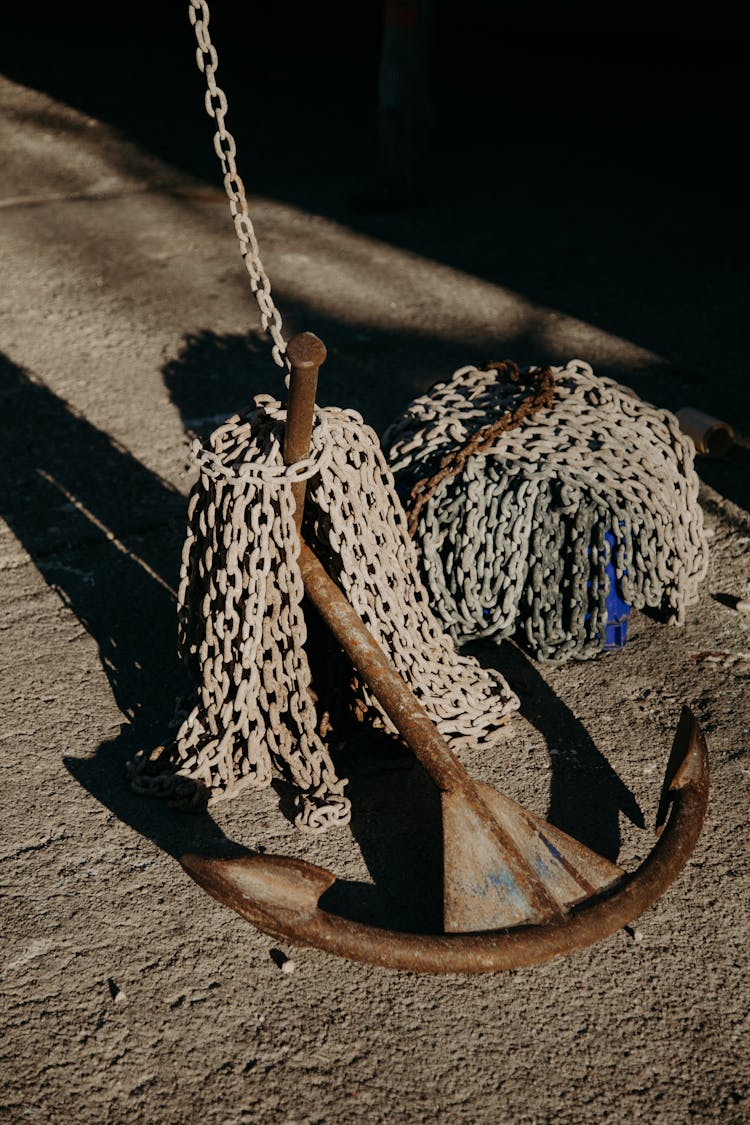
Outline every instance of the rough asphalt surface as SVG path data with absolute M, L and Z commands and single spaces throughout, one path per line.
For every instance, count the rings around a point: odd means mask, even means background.
M 746 228 L 728 165 L 702 159 L 722 146 L 690 100 L 670 117 L 662 98 L 652 118 L 576 118 L 539 138 L 500 104 L 486 128 L 445 111 L 441 154 L 426 207 L 364 218 L 348 211 L 345 198 L 366 178 L 368 147 L 311 99 L 270 112 L 259 93 L 231 100 L 240 79 L 232 52 L 222 76 L 239 125 L 253 116 L 240 152 L 264 257 L 288 332 L 310 328 L 329 344 L 319 401 L 354 406 L 379 430 L 420 390 L 461 364 L 509 356 L 523 363 L 584 358 L 662 406 L 693 405 L 733 422 L 738 441 L 724 460 L 699 463 L 712 558 L 700 599 L 681 630 L 637 614 L 622 654 L 553 669 L 534 663 L 511 644 L 477 653 L 502 669 L 523 700 L 498 756 L 465 755 L 467 768 L 605 854 L 631 867 L 650 850 L 662 772 L 682 703 L 690 704 L 706 731 L 712 763 L 711 803 L 705 829 L 689 865 L 663 899 L 631 927 L 584 951 L 536 968 L 496 975 L 431 977 L 371 968 L 276 944 L 199 890 L 175 861 L 184 850 L 209 852 L 223 839 L 311 859 L 350 881 L 343 905 L 358 918 L 399 927 L 433 927 L 439 903 L 439 835 L 428 783 L 408 757 L 387 764 L 351 750 L 352 827 L 310 840 L 291 827 L 283 784 L 192 818 L 135 797 L 124 778 L 127 758 L 162 739 L 183 683 L 175 654 L 174 585 L 190 482 L 189 434 L 204 433 L 257 392 L 283 390 L 259 330 L 211 155 L 189 41 L 180 26 L 172 94 L 154 111 L 152 55 L 132 56 L 143 106 L 127 120 L 112 108 L 130 87 L 121 74 L 106 86 L 91 54 L 67 64 L 31 50 L 28 27 L 1 80 L 0 236 L 3 250 L 0 346 L 4 483 L 0 497 L 2 905 L 0 1121 L 35 1123 L 253 1124 L 748 1121 L 748 859 L 750 617 L 736 606 L 750 595 L 750 402 L 746 380 Z M 289 78 L 267 71 L 265 92 Z

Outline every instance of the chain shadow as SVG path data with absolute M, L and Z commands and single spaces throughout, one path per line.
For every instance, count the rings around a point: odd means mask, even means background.
M 174 589 L 184 525 L 184 497 L 27 371 L 0 354 L 0 395 L 3 418 L 2 430 L 8 477 L 0 495 L 0 513 L 40 573 L 98 645 L 100 660 L 124 720 L 119 735 L 98 745 L 89 756 L 64 758 L 64 765 L 79 783 L 118 817 L 174 856 L 193 846 L 197 839 L 216 842 L 222 835 L 209 816 L 185 818 L 134 794 L 128 782 L 124 765 L 137 749 L 150 749 L 162 741 L 172 716 L 176 697 L 186 686 L 176 655 Z

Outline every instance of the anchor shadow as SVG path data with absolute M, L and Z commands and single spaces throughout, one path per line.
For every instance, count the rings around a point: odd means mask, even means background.
M 320 908 L 350 920 L 402 932 L 442 933 L 442 825 L 440 797 L 436 787 L 408 749 L 383 733 L 362 729 L 336 757 L 337 772 L 348 779 L 346 792 L 351 801 L 352 813 L 349 828 L 372 881 L 338 878 L 319 900 Z M 292 786 L 282 780 L 272 782 L 280 798 L 280 809 L 291 819 L 294 810 Z
M 534 726 L 545 741 L 550 757 L 551 772 L 547 820 L 605 858 L 615 862 L 622 842 L 619 821 L 620 812 L 639 828 L 645 828 L 645 820 L 637 800 L 596 745 L 583 724 L 548 684 L 532 660 L 512 642 L 506 640 L 499 646 L 477 641 L 465 646 L 464 651 L 475 656 L 484 666 L 493 668 L 501 673 L 520 698 L 522 716 Z

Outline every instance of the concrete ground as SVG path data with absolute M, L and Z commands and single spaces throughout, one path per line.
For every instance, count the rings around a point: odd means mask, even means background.
M 264 89 L 235 99 L 238 123 L 254 114 L 241 154 L 265 261 L 288 331 L 314 329 L 330 346 L 319 400 L 356 407 L 380 430 L 415 393 L 461 364 L 509 356 L 523 362 L 584 358 L 661 405 L 694 405 L 733 422 L 738 441 L 724 460 L 699 464 L 712 558 L 700 599 L 680 630 L 638 614 L 622 654 L 553 669 L 533 663 L 511 644 L 477 653 L 502 669 L 523 700 L 500 755 L 465 755 L 468 768 L 612 858 L 632 866 L 649 851 L 663 767 L 682 703 L 691 704 L 706 731 L 713 765 L 708 822 L 688 867 L 663 899 L 637 922 L 590 949 L 532 969 L 485 976 L 433 977 L 376 969 L 277 944 L 205 895 L 175 862 L 181 851 L 210 849 L 221 833 L 244 845 L 308 857 L 350 881 L 349 908 L 379 925 L 431 926 L 437 909 L 435 825 L 425 779 L 406 757 L 393 766 L 352 754 L 353 826 L 310 841 L 286 820 L 283 785 L 191 818 L 135 797 L 124 778 L 127 758 L 162 739 L 183 681 L 174 650 L 174 587 L 190 483 L 189 434 L 205 432 L 257 392 L 282 390 L 261 335 L 215 171 L 185 35 L 176 37 L 187 61 L 152 95 L 153 45 L 131 55 L 131 83 L 99 52 L 83 52 L 56 65 L 54 35 L 32 52 L 27 28 L 1 79 L 0 235 L 3 249 L 0 379 L 5 480 L 0 499 L 2 785 L 0 807 L 3 898 L 1 1121 L 45 1123 L 446 1123 L 748 1121 L 748 859 L 747 852 L 749 618 L 736 608 L 750 593 L 750 402 L 746 377 L 746 228 L 732 169 L 711 122 L 665 111 L 646 118 L 558 117 L 539 137 L 526 118 L 498 113 L 488 127 L 446 109 L 431 198 L 423 209 L 362 217 L 345 204 L 367 175 L 368 146 L 355 134 L 342 143 L 330 88 L 289 108 L 288 73 L 264 72 Z M 225 82 L 230 99 L 238 77 L 227 64 Z M 123 112 L 131 88 L 139 111 Z

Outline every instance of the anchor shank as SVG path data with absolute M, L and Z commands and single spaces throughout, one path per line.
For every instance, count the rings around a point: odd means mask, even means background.
M 440 790 L 471 794 L 476 802 L 474 786 L 434 725 L 364 626 L 356 613 L 309 548 L 302 542 L 299 563 L 307 595 L 364 680 L 371 688 L 399 732 L 428 771 Z M 313 420 L 319 368 L 325 360 L 327 352 L 324 343 L 311 332 L 303 332 L 292 337 L 286 348 L 291 367 L 283 457 L 286 464 L 291 465 L 308 457 Z M 297 532 L 301 530 L 305 492 L 305 481 L 291 485 L 296 507 L 295 520 Z
M 313 420 L 319 368 L 325 360 L 328 351 L 322 341 L 311 332 L 303 332 L 292 337 L 287 346 L 287 356 L 291 365 L 291 371 L 283 456 L 285 464 L 289 466 L 308 457 Z M 295 504 L 295 523 L 298 534 L 301 530 L 306 488 L 306 481 L 292 483 L 291 489 Z
M 299 565 L 305 594 L 441 793 L 443 821 L 444 891 L 444 923 L 446 931 L 489 929 L 508 924 L 549 921 L 565 911 L 507 829 L 500 824 L 430 718 L 327 571 L 300 537 Z M 307 455 L 314 408 L 314 391 L 310 392 L 308 371 L 322 360 L 323 344 L 309 332 L 290 341 L 289 352 L 292 365 L 287 425 L 290 432 L 285 449 L 285 460 L 300 459 Z M 298 535 L 301 527 L 304 485 L 297 500 L 296 523 Z
M 433 723 L 412 693 L 392 666 L 376 641 L 371 637 L 358 616 L 311 550 L 302 542 L 299 563 L 306 594 L 363 679 L 368 684 L 399 732 L 441 791 L 459 792 L 476 800 L 474 786 Z

